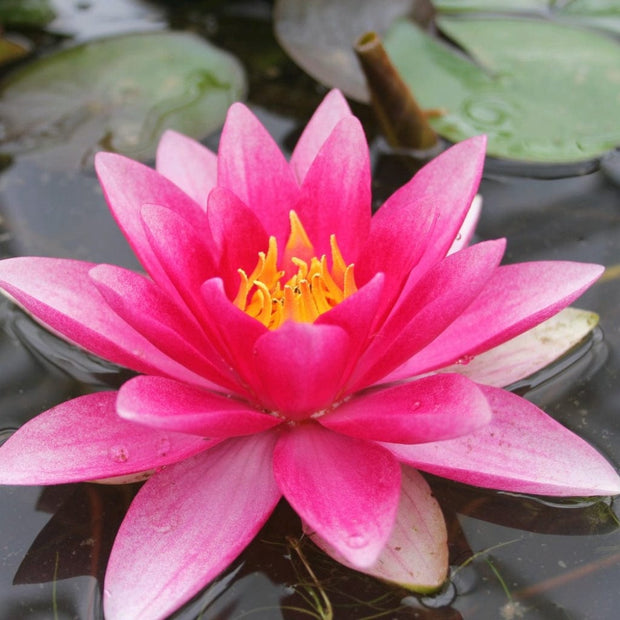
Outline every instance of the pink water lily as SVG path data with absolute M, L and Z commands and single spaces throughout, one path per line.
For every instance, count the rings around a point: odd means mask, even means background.
M 116 392 L 102 392 L 75 398 L 39 415 L 16 432 L 0 450 L 1 484 L 49 484 L 94 480 L 121 481 L 145 479 L 119 531 L 109 561 L 103 596 L 107 619 L 165 618 L 215 578 L 250 542 L 284 495 L 316 542 L 339 561 L 376 576 L 421 590 L 439 587 L 447 572 L 446 531 L 439 508 L 418 469 L 479 486 L 546 495 L 604 495 L 620 493 L 620 480 L 613 468 L 591 447 L 523 398 L 458 373 L 459 365 L 532 328 L 569 304 L 603 272 L 600 266 L 567 262 L 539 262 L 500 266 L 505 241 L 493 240 L 466 247 L 476 217 L 471 208 L 482 170 L 485 140 L 477 137 L 452 147 L 426 166 L 371 217 L 369 159 L 364 133 L 339 92 L 333 90 L 317 109 L 288 162 L 253 114 L 242 103 L 231 106 L 217 154 L 172 131 L 163 135 L 154 170 L 116 154 L 98 154 L 96 168 L 109 206 L 147 273 L 65 259 L 22 257 L 0 261 L 0 285 L 13 299 L 55 333 L 95 354 L 139 372 Z

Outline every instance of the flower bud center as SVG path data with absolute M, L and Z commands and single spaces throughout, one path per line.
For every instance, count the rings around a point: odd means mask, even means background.
M 285 321 L 312 322 L 358 290 L 354 278 L 354 265 L 345 263 L 334 235 L 330 236 L 331 267 L 323 254 L 319 260 L 297 214 L 291 210 L 291 232 L 283 253 L 283 263 L 278 265 L 278 247 L 275 237 L 270 237 L 267 252 L 259 252 L 257 265 L 249 275 L 242 269 L 237 270 L 241 280 L 238 292 L 234 300 L 235 305 L 270 329 L 276 329 Z

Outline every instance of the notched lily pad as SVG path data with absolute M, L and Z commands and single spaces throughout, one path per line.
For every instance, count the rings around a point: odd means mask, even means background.
M 617 39 L 588 26 L 605 20 L 605 27 L 612 30 L 618 9 L 610 5 L 609 0 L 574 2 L 558 7 L 546 0 L 519 0 L 510 4 L 491 0 L 438 0 L 436 24 L 453 46 L 428 33 L 404 16 L 407 8 L 402 2 L 363 0 L 323 0 L 308 4 L 300 0 L 277 0 L 274 25 L 281 44 L 297 62 L 320 81 L 341 88 L 349 97 L 368 102 L 368 95 L 351 49 L 355 36 L 362 34 L 361 27 L 381 33 L 388 53 L 423 109 L 445 109 L 447 114 L 431 119 L 431 125 L 440 135 L 454 142 L 485 132 L 489 137 L 488 154 L 513 161 L 557 164 L 592 161 L 620 143 L 618 112 L 620 101 L 620 44 Z
M 152 158 L 161 133 L 169 127 L 200 139 L 220 126 L 231 103 L 244 97 L 246 89 L 245 75 L 240 64 L 234 57 L 192 34 L 168 32 L 131 35 L 99 40 L 62 51 L 31 63 L 9 75 L 0 85 L 1 151 L 11 154 L 43 151 L 51 165 L 68 168 L 90 165 L 93 154 L 99 150 L 115 151 L 142 160 Z
M 370 101 L 365 80 L 353 51 L 353 45 L 360 35 L 371 30 L 382 34 L 396 18 L 409 14 L 414 8 L 416 0 L 338 0 L 276 0 L 274 7 L 274 28 L 277 39 L 288 54 L 311 75 L 331 86 L 338 87 L 351 97 L 366 102 Z
M 489 154 L 514 160 L 544 162 L 577 162 L 597 157 L 620 143 L 620 127 L 617 122 L 620 97 L 620 46 L 615 40 L 591 31 L 542 20 L 516 19 L 458 19 L 445 17 L 437 20 L 441 31 L 469 53 L 473 62 L 429 36 L 410 22 L 400 21 L 386 34 L 386 48 L 423 106 L 447 108 L 447 114 L 433 120 L 432 125 L 440 133 L 454 142 L 476 134 L 485 133 L 489 136 Z

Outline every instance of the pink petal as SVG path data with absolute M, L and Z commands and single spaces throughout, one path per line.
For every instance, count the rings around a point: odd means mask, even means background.
M 0 484 L 49 485 L 122 476 L 136 472 L 145 472 L 186 458 L 210 447 L 211 443 L 201 438 L 153 429 L 123 420 L 116 413 L 116 392 L 99 392 L 70 400 L 44 412 L 24 425 L 10 437 L 0 449 Z
M 203 378 L 173 361 L 121 319 L 107 304 L 89 277 L 93 264 L 73 260 L 31 257 L 21 257 L 0 261 L 0 284 L 14 299 L 48 328 L 93 353 L 113 362 L 147 374 L 164 374 L 194 383 L 206 383 Z
M 456 252 L 468 246 L 473 236 L 481 214 L 482 206 L 482 196 L 477 193 L 472 202 L 465 218 L 457 235 L 448 251 L 448 255 Z
M 150 427 L 213 438 L 223 438 L 253 434 L 273 427 L 280 424 L 282 420 L 255 410 L 242 401 L 161 377 L 139 376 L 128 381 L 120 388 L 117 403 L 117 411 L 121 417 Z
M 414 178 L 418 180 L 415 188 L 418 200 L 423 203 L 429 201 L 436 204 L 436 223 L 427 242 L 427 250 L 416 268 L 417 273 L 424 273 L 429 266 L 445 256 L 456 239 L 470 211 L 482 176 L 487 140 L 486 136 L 482 135 L 468 139 L 456 144 L 445 151 L 419 171 Z
M 493 409 L 493 419 L 488 425 L 464 437 L 433 443 L 406 446 L 394 444 L 384 444 L 396 457 L 403 462 L 428 472 L 472 485 L 525 493 L 559 496 L 615 495 L 620 493 L 620 478 L 610 464 L 591 446 L 532 404 L 520 397 L 500 389 L 480 386 Z
M 209 234 L 208 227 L 204 224 L 206 217 L 199 205 L 173 183 L 157 172 L 137 162 L 113 153 L 98 153 L 95 158 L 95 166 L 104 194 L 112 212 L 134 251 L 149 274 L 162 286 L 166 286 L 167 279 L 158 259 L 154 254 L 143 227 L 141 209 L 144 204 L 156 204 L 166 206 L 204 232 L 203 237 Z
M 361 352 L 365 349 L 371 336 L 371 329 L 373 325 L 381 302 L 384 280 L 384 275 L 379 273 L 357 291 L 327 312 L 318 317 L 315 324 L 320 325 L 324 324 L 337 326 L 345 330 L 350 339 L 349 361 L 344 376 L 348 378 L 354 368 L 358 363 Z
M 289 213 L 299 196 L 299 190 L 292 171 L 277 145 L 259 121 L 246 106 L 240 103 L 235 103 L 230 107 L 225 125 L 222 132 L 218 154 L 218 184 L 234 193 L 255 212 L 267 233 L 276 237 L 279 247 L 284 247 L 289 234 Z
M 291 157 L 290 164 L 300 185 L 322 146 L 341 119 L 351 116 L 351 112 L 345 99 L 339 90 L 334 89 L 327 94 L 312 116 L 299 139 Z
M 403 186 L 393 194 L 372 218 L 370 232 L 355 264 L 355 273 L 358 286 L 367 282 L 377 273 L 385 273 L 384 294 L 381 315 L 385 314 L 392 308 L 396 297 L 400 291 L 407 276 L 426 250 L 426 240 L 430 235 L 435 223 L 435 205 L 430 200 L 421 205 L 417 205 L 415 176 L 409 183 Z
M 155 255 L 168 279 L 183 301 L 193 312 L 195 316 L 202 317 L 203 307 L 199 289 L 204 281 L 217 275 L 217 266 L 207 245 L 208 239 L 200 228 L 196 228 L 192 223 L 172 210 L 165 207 L 154 205 L 145 205 L 142 209 L 142 217 L 146 235 Z
M 441 371 L 457 372 L 477 382 L 497 387 L 504 387 L 531 375 L 556 361 L 584 339 L 598 323 L 598 316 L 593 313 L 569 307 L 526 332 L 477 356 L 470 361 L 447 367 Z
M 440 587 L 447 577 L 448 567 L 448 550 L 446 525 L 440 508 L 424 478 L 414 469 L 403 466 L 400 500 L 393 530 L 384 548 L 375 563 L 368 567 L 357 568 L 315 532 L 309 532 L 310 537 L 317 545 L 340 563 L 382 580 L 394 583 L 417 592 L 425 593 L 433 591 Z
M 239 309 L 227 298 L 221 278 L 214 278 L 204 283 L 201 288 L 201 293 L 209 321 L 209 328 L 211 336 L 221 349 L 228 351 L 228 358 L 241 383 L 250 384 L 255 387 L 259 384 L 255 376 L 253 356 L 254 343 L 263 335 L 268 333 L 268 329 L 260 322 Z
M 336 434 L 315 424 L 305 424 L 293 428 L 279 438 L 274 454 L 274 471 L 278 485 L 289 502 L 311 529 L 333 546 L 355 567 L 368 567 L 375 562 L 390 535 L 396 512 L 400 487 L 400 467 L 387 451 L 374 444 Z
M 372 218 L 371 231 L 356 266 L 356 272 L 362 284 L 376 272 L 385 272 L 390 283 L 390 292 L 398 290 L 415 265 L 415 279 L 419 278 L 430 266 L 445 256 L 463 222 L 476 192 L 482 171 L 486 141 L 484 137 L 475 137 L 455 145 L 430 162 L 415 175 L 412 180 L 393 194 Z
M 206 209 L 207 199 L 210 191 L 215 187 L 217 180 L 217 156 L 211 151 L 198 142 L 173 130 L 166 130 L 162 136 L 157 149 L 156 170 L 180 188 L 198 204 Z
M 236 392 L 242 391 L 239 385 L 229 376 L 226 364 L 187 310 L 180 308 L 158 287 L 149 279 L 136 273 L 111 265 L 98 265 L 89 272 L 90 277 L 106 302 L 119 316 L 151 342 L 156 344 L 167 355 L 213 382 L 212 389 L 220 389 L 224 386 Z
M 437 338 L 453 321 L 457 320 L 488 283 L 496 270 L 504 251 L 505 241 L 501 239 L 477 244 L 447 257 L 435 265 L 413 286 L 413 279 L 408 282 L 400 297 L 358 365 L 353 384 L 358 389 L 379 380 L 414 354 Z
M 267 332 L 256 341 L 252 358 L 255 366 L 255 372 L 260 388 L 256 390 L 263 406 L 267 409 L 278 412 L 291 419 L 302 419 L 329 406 L 333 401 L 342 385 L 349 352 L 349 338 L 345 331 L 338 327 L 288 321 L 276 330 Z
M 236 295 L 241 282 L 238 270 L 243 269 L 247 275 L 251 274 L 257 264 L 259 252 L 268 252 L 269 237 L 255 214 L 234 194 L 228 190 L 218 187 L 210 194 L 208 204 L 208 217 L 214 240 L 220 251 L 219 275 L 223 279 L 227 293 L 233 300 Z
M 317 419 L 323 426 L 337 432 L 361 439 L 409 444 L 449 439 L 469 433 L 487 424 L 491 418 L 491 409 L 477 385 L 457 373 L 431 376 L 389 388 L 377 389 L 357 395 Z
M 264 524 L 279 500 L 280 494 L 274 480 L 271 460 L 275 435 L 269 433 L 229 440 L 199 455 L 158 472 L 143 486 L 131 505 L 116 538 L 108 564 L 104 592 L 104 607 L 106 620 L 130 620 L 167 617 L 198 592 L 230 564 L 249 543 Z
M 330 256 L 330 235 L 334 233 L 346 263 L 356 262 L 358 254 L 368 235 L 371 220 L 370 165 L 367 143 L 361 123 L 354 116 L 348 116 L 338 123 L 316 156 L 304 179 L 301 189 L 301 198 L 295 207 L 318 256 Z
M 498 269 L 482 292 L 465 312 L 426 348 L 388 376 L 392 380 L 422 373 L 451 364 L 465 357 L 474 356 L 506 341 L 540 323 L 564 308 L 585 291 L 602 273 L 604 268 L 598 265 L 557 261 L 549 262 L 540 261 L 502 266 Z

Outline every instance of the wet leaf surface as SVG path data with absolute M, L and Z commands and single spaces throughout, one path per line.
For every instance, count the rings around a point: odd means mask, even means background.
M 152 159 L 160 134 L 169 127 L 200 139 L 223 124 L 228 105 L 245 95 L 245 80 L 243 70 L 235 58 L 191 34 L 170 32 L 131 35 L 99 40 L 61 51 L 33 62 L 14 72 L 0 83 L 0 115 L 3 125 L 2 151 L 10 153 L 46 152 L 56 168 L 73 169 L 90 165 L 94 153 L 99 150 L 115 151 L 139 159 Z
M 382 34 L 388 53 L 423 108 L 444 110 L 444 114 L 431 119 L 432 127 L 452 143 L 482 133 L 489 135 L 489 153 L 495 157 L 523 162 L 554 163 L 582 162 L 597 158 L 620 143 L 617 111 L 620 94 L 620 45 L 616 39 L 594 29 L 579 27 L 594 25 L 613 30 L 618 16 L 618 6 L 583 2 L 551 7 L 547 1 L 528 0 L 512 3 L 485 1 L 457 3 L 451 1 L 437 2 L 436 27 L 450 43 L 426 31 L 411 19 L 394 19 L 406 13 L 404 3 L 361 1 L 304 3 L 300 0 L 278 0 L 275 16 L 275 30 L 283 46 L 306 71 L 327 85 L 339 87 L 351 97 L 366 102 L 369 96 L 351 50 L 354 40 L 369 29 Z
M 400 22 L 387 37 L 386 45 L 399 69 L 424 106 L 445 108 L 447 113 L 433 122 L 435 129 L 454 142 L 482 132 L 489 136 L 489 154 L 516 160 L 548 162 L 571 162 L 597 157 L 620 142 L 620 129 L 617 122 L 618 99 L 620 95 L 620 46 L 616 41 L 593 32 L 546 21 L 518 19 L 462 19 L 442 18 L 437 21 L 441 32 L 468 52 L 474 63 L 457 57 L 444 46 L 417 31 L 412 24 Z M 417 53 L 413 62 L 413 49 L 408 47 L 412 42 Z

